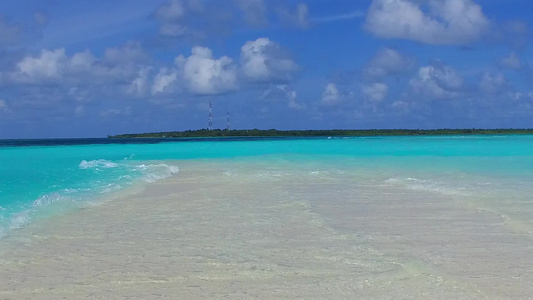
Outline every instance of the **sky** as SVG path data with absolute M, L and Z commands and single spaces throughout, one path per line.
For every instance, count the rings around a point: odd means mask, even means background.
M 101 137 L 114 134 L 190 130 L 207 128 L 209 103 L 213 106 L 213 127 L 225 129 L 229 113 L 231 129 L 384 129 L 397 128 L 420 129 L 451 128 L 533 128 L 533 53 L 531 37 L 533 2 L 528 0 L 172 0 L 1 0 L 0 5 L 0 139 L 38 138 Z

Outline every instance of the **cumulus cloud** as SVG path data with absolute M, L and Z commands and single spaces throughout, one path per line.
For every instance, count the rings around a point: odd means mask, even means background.
M 391 104 L 391 108 L 396 112 L 406 114 L 410 112 L 409 103 L 408 103 L 404 101 L 398 100 L 399 101 L 395 101 Z
M 89 90 L 76 87 L 72 87 L 68 90 L 67 94 L 69 98 L 77 102 L 85 102 L 90 100 L 90 96 L 88 91 Z
M 489 30 L 490 22 L 485 16 L 480 6 L 471 0 L 426 0 L 422 1 L 406 0 L 374 0 L 368 10 L 365 27 L 368 31 L 381 38 L 392 39 L 408 39 L 428 44 L 443 45 L 466 45 L 479 39 Z
M 134 43 L 129 43 L 122 47 L 116 47 L 105 50 L 103 56 L 97 57 L 87 50 L 70 54 L 63 48 L 55 49 L 43 49 L 38 53 L 20 58 L 10 69 L 5 71 L 2 75 L 4 82 L 10 84 L 21 95 L 26 95 L 28 105 L 39 105 L 43 102 L 54 102 L 66 100 L 73 102 L 88 102 L 110 97 L 117 98 L 144 97 L 150 92 L 152 76 L 150 61 L 139 46 Z
M 370 79 L 378 79 L 393 75 L 399 74 L 404 72 L 409 69 L 414 65 L 414 61 L 395 50 L 390 48 L 384 48 L 378 52 L 370 61 L 363 70 L 363 74 L 365 78 Z
M 241 60 L 242 70 L 247 79 L 253 82 L 263 83 L 272 81 L 285 82 L 292 80 L 294 74 L 298 69 L 297 65 L 285 52 L 277 43 L 271 41 L 267 38 L 260 38 L 254 41 L 248 41 L 241 47 Z
M 288 101 L 288 107 L 292 109 L 299 110 L 305 109 L 305 105 L 302 104 L 297 101 L 297 97 L 298 95 L 296 91 L 288 86 L 289 85 L 278 85 L 277 88 L 281 90 L 285 95 L 285 96 Z
M 431 99 L 448 99 L 457 97 L 460 93 L 463 86 L 463 80 L 452 67 L 440 63 L 419 68 L 417 76 L 409 82 L 415 93 L 428 97 Z
M 71 69 L 75 72 L 77 71 L 81 72 L 89 70 L 97 61 L 97 59 L 90 51 L 86 50 L 87 51 L 80 52 L 73 54 L 71 59 L 70 60 L 70 65 Z M 64 54 L 64 50 L 62 49 L 63 50 L 63 54 Z
M 185 9 L 181 0 L 172 0 L 168 2 L 163 4 L 156 10 L 155 15 L 157 18 L 163 20 L 168 21 L 172 21 L 181 19 L 184 15 L 185 13 Z
M 149 58 L 138 43 L 128 43 L 123 46 L 106 49 L 101 57 L 97 57 L 87 50 L 70 54 L 63 48 L 50 50 L 44 48 L 40 53 L 21 58 L 13 68 L 2 74 L 2 80 L 7 83 L 37 86 L 57 86 L 66 97 L 77 102 L 88 101 L 83 99 L 96 99 L 95 95 L 102 94 L 114 96 L 144 98 L 186 92 L 195 95 L 211 95 L 227 93 L 236 90 L 242 85 L 259 83 L 263 84 L 286 85 L 293 77 L 298 68 L 278 44 L 265 38 L 247 42 L 241 49 L 241 65 L 227 56 L 215 57 L 211 49 L 203 47 L 193 47 L 189 56 L 179 55 L 172 65 L 156 65 Z M 299 107 L 296 101 L 296 92 L 285 87 L 287 97 L 293 108 Z
M 140 43 L 136 41 L 130 41 L 123 45 L 124 46 L 107 48 L 103 58 L 103 62 L 107 64 L 118 65 L 122 65 L 134 63 L 141 63 L 149 61 L 149 56 L 145 51 Z
M 266 16 L 267 9 L 265 4 L 263 0 L 234 0 L 238 8 L 243 12 L 245 21 L 249 24 L 256 26 L 266 26 L 268 23 L 267 14 Z
M 321 99 L 321 103 L 325 105 L 335 105 L 339 103 L 340 101 L 340 95 L 339 91 L 337 87 L 334 83 L 328 83 L 326 86 Z
M 172 0 L 168 2 L 163 4 L 157 9 L 155 13 L 155 17 L 159 20 L 161 24 L 160 28 L 159 33 L 164 36 L 177 37 L 183 36 L 187 30 L 186 26 L 181 23 L 185 14 L 185 8 L 183 2 L 180 0 Z
M 67 55 L 65 49 L 61 48 L 52 50 L 44 49 L 36 56 L 27 56 L 23 58 L 17 63 L 14 71 L 10 73 L 10 79 L 15 82 L 21 83 L 42 84 L 61 81 L 64 84 L 71 84 L 78 83 L 83 84 L 100 82 L 105 81 L 123 81 L 135 77 L 142 65 L 142 60 L 146 58 L 141 49 L 139 49 L 128 44 L 123 47 L 106 49 L 104 56 L 100 59 L 96 58 L 90 51 L 84 51 L 75 53 L 71 56 Z
M 522 69 L 523 66 L 521 60 L 515 52 L 513 52 L 507 57 L 505 57 L 500 60 L 500 65 L 505 68 L 514 70 L 518 70 Z
M 506 78 L 500 73 L 496 74 L 492 74 L 488 72 L 485 72 L 479 86 L 481 91 L 487 94 L 494 94 L 506 91 L 510 88 L 509 84 Z
M 287 106 L 292 109 L 299 110 L 305 109 L 305 105 L 302 104 L 297 101 L 297 97 L 298 95 L 296 91 L 287 84 L 280 84 L 276 85 L 272 85 L 262 93 L 261 99 L 266 100 L 264 99 L 276 101 L 281 100 L 287 100 Z
M 169 90 L 172 85 L 177 79 L 178 74 L 174 71 L 167 68 L 162 68 L 156 76 L 155 76 L 151 90 L 152 95 L 154 95 L 165 92 L 167 90 Z
M 149 82 L 149 78 L 150 68 L 146 67 L 145 68 L 141 68 L 138 72 L 138 76 L 127 86 L 126 91 L 128 93 L 132 95 L 139 96 L 143 96 L 146 92 L 148 88 Z
M 184 79 L 187 83 L 188 90 L 193 93 L 203 95 L 223 93 L 237 89 L 237 69 L 231 58 L 224 56 L 218 59 L 214 59 L 212 52 L 209 48 L 201 47 L 192 47 L 192 53 L 188 58 L 181 55 L 176 59 L 176 63 L 181 71 Z
M 363 86 L 362 91 L 363 94 L 366 100 L 372 102 L 380 102 L 384 100 L 387 96 L 388 94 L 388 86 L 384 83 L 374 83 L 372 84 Z
M 190 38 L 197 39 L 205 38 L 210 31 L 219 33 L 225 31 L 229 27 L 231 11 L 225 1 L 209 1 L 208 6 L 205 0 L 168 0 L 157 8 L 153 15 L 155 19 L 159 22 L 159 37 L 174 39 L 181 38 Z
M 41 51 L 40 56 L 36 57 L 24 57 L 17 65 L 18 73 L 15 73 L 16 78 L 24 80 L 39 80 L 53 78 L 58 78 L 62 76 L 69 61 L 65 53 L 65 48 L 50 50 L 45 49 Z

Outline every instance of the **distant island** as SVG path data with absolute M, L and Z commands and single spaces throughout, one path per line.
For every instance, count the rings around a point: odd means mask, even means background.
M 418 129 L 414 130 L 410 129 L 381 129 L 359 130 L 278 130 L 274 129 L 264 130 L 255 129 L 247 130 L 226 130 L 216 129 L 212 130 L 204 129 L 194 130 L 167 132 L 111 135 L 107 138 L 180 138 L 223 137 L 304 137 L 349 136 L 420 136 L 443 135 L 497 135 L 520 134 L 533 134 L 533 129 L 445 129 L 423 130 Z

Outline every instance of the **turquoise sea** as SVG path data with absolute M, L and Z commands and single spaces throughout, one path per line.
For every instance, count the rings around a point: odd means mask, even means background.
M 299 172 L 357 172 L 359 180 L 456 197 L 457 201 L 470 201 L 474 205 L 507 217 L 523 229 L 531 230 L 533 210 L 533 135 L 507 136 L 441 136 L 419 137 L 330 137 L 305 139 L 279 138 L 184 139 L 180 140 L 136 139 L 128 140 L 94 139 L 46 140 L 0 140 L 0 236 L 4 236 L 38 218 L 52 218 L 91 203 L 101 201 L 114 192 L 139 184 L 156 181 L 171 176 L 187 176 L 179 172 L 181 161 L 197 161 L 207 163 L 232 162 L 238 170 L 239 164 L 253 162 L 267 170 L 273 166 L 293 176 L 298 176 Z M 356 186 L 361 182 L 352 182 Z

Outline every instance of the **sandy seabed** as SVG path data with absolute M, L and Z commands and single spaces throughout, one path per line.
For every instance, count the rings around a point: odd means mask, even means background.
M 180 173 L 170 178 L 125 191 L 111 200 L 70 213 L 34 222 L 0 241 L 0 299 L 258 299 L 533 299 L 533 238 L 530 222 L 517 229 L 509 225 L 496 213 L 457 201 L 452 197 L 424 191 L 405 189 L 362 174 L 308 169 L 291 172 L 281 168 L 254 165 L 234 167 L 231 163 L 206 163 L 180 162 Z

